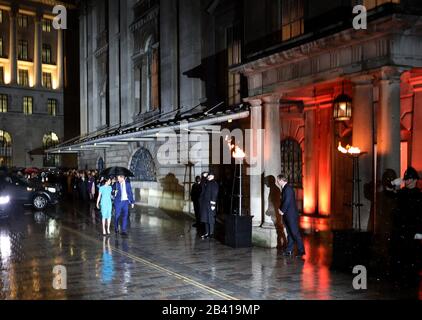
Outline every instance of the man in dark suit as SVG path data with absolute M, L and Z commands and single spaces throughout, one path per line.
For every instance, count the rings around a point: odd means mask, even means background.
M 118 233 L 119 231 L 119 220 L 122 215 L 122 220 L 121 235 L 126 236 L 127 234 L 128 215 L 129 211 L 129 204 L 133 209 L 135 203 L 130 182 L 123 176 L 118 176 L 117 181 L 114 188 L 115 192 L 114 204 L 115 210 L 115 222 L 114 224 L 115 228 L 115 232 Z
M 286 177 L 279 175 L 277 178 L 277 183 L 280 187 L 282 191 L 281 194 L 281 205 L 279 211 L 283 218 L 284 223 L 287 231 L 287 239 L 288 241 L 286 250 L 284 254 L 286 256 L 292 256 L 293 254 L 294 245 L 296 242 L 297 248 L 297 257 L 301 257 L 305 255 L 305 250 L 299 228 L 299 216 L 296 204 L 295 194 L 293 188 L 289 185 Z

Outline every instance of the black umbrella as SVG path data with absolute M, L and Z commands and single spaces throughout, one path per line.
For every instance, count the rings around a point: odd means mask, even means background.
M 122 167 L 111 167 L 107 168 L 101 172 L 101 176 L 107 177 L 114 176 L 114 177 L 118 176 L 133 177 L 134 175 L 129 169 Z

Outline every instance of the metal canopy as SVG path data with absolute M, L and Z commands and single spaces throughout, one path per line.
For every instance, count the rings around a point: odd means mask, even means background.
M 248 118 L 250 114 L 249 110 L 242 110 L 243 105 L 238 110 L 234 111 L 229 110 L 224 113 L 220 112 L 213 114 L 204 114 L 187 116 L 183 119 L 172 119 L 160 124 L 154 124 L 144 127 L 134 127 L 124 131 L 118 129 L 112 133 L 103 132 L 96 135 L 91 134 L 80 139 L 75 139 L 68 143 L 64 143 L 55 147 L 45 151 L 48 154 L 62 153 L 69 152 L 75 153 L 90 150 L 109 148 L 114 145 L 126 145 L 130 142 L 147 141 L 154 141 L 160 133 L 167 134 L 170 132 L 178 132 L 182 130 L 190 131 L 196 128 L 201 129 L 203 133 L 207 132 L 205 127 L 220 123 Z

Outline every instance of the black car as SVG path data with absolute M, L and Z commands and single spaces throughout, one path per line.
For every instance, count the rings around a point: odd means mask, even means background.
M 16 176 L 6 175 L 2 175 L 0 178 L 0 188 L 1 192 L 5 197 L 9 197 L 10 202 L 15 202 L 22 203 L 25 205 L 29 205 L 33 206 L 36 210 L 42 210 L 46 208 L 49 204 L 56 204 L 58 201 L 57 193 L 57 189 L 53 187 L 45 186 L 41 184 L 30 183 L 23 178 Z

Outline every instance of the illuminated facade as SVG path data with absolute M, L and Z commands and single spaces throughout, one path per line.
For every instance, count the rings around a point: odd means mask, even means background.
M 0 130 L 7 132 L 11 140 L 8 147 L 0 149 L 0 165 L 4 165 L 20 167 L 42 167 L 49 164 L 49 160 L 43 154 L 43 139 L 46 134 L 52 133 L 62 139 L 64 123 L 63 80 L 63 32 L 53 28 L 52 21 L 54 17 L 52 11 L 52 2 L 45 4 L 39 1 L 0 1 Z
M 382 173 L 390 167 L 400 175 L 409 164 L 422 171 L 422 154 L 420 146 L 422 122 L 420 89 L 422 73 L 422 34 L 420 26 L 421 6 L 419 0 L 345 0 L 331 1 L 291 0 L 244 0 L 112 1 L 82 0 L 80 11 L 81 97 L 81 137 L 50 151 L 79 153 L 79 168 L 86 169 L 123 164 L 137 173 L 133 183 L 137 200 L 143 204 L 178 211 L 192 211 L 188 192 L 193 177 L 210 166 L 202 163 L 191 165 L 188 158 L 180 160 L 177 165 L 162 165 L 156 160 L 161 143 L 155 136 L 141 133 L 175 124 L 193 109 L 188 120 L 193 123 L 216 105 L 219 113 L 235 111 L 242 103 L 248 107 L 248 118 L 225 119 L 224 126 L 230 129 L 265 129 L 262 149 L 258 149 L 257 138 L 251 156 L 262 156 L 264 175 L 246 177 L 242 190 L 249 190 L 242 198 L 246 204 L 242 211 L 253 215 L 254 243 L 272 248 L 280 244 L 277 188 L 267 182 L 281 173 L 287 176 L 296 190 L 302 225 L 305 229 L 322 230 L 353 227 L 351 208 L 344 204 L 351 201 L 352 162 L 336 149 L 339 144 L 356 146 L 366 153 L 360 159 L 361 179 L 361 223 L 364 230 L 376 229 L 377 191 Z M 364 4 L 368 10 L 368 30 L 352 29 L 353 6 Z M 222 186 L 232 186 L 233 166 L 219 165 L 215 169 Z M 207 145 L 203 163 L 209 163 L 212 156 Z M 174 155 L 183 151 L 180 144 L 174 143 Z M 223 207 L 232 200 L 228 191 L 228 198 L 220 200 Z M 217 113 L 206 119 L 218 118 Z
M 350 206 L 352 195 L 352 160 L 337 150 L 339 143 L 353 145 L 365 152 L 360 158 L 361 225 L 363 230 L 375 231 L 385 222 L 380 219 L 378 210 L 382 176 L 386 169 L 392 169 L 401 177 L 409 164 L 422 171 L 422 154 L 420 146 L 422 122 L 422 100 L 420 84 L 422 73 L 422 32 L 420 26 L 421 6 L 419 1 L 324 1 L 284 0 L 269 2 L 263 7 L 252 1 L 248 1 L 249 13 L 247 20 L 253 21 L 254 17 L 269 12 L 282 12 L 281 17 L 273 16 L 272 37 L 264 32 L 255 36 L 246 30 L 246 37 L 253 38 L 244 65 L 231 69 L 248 77 L 249 101 L 252 105 L 251 124 L 254 129 L 262 128 L 276 133 L 266 133 L 263 152 L 265 176 L 276 175 L 280 172 L 289 175 L 295 167 L 286 168 L 283 152 L 284 141 L 294 140 L 301 146 L 302 156 L 303 184 L 296 187 L 299 208 L 303 207 L 301 222 L 303 228 L 315 230 L 325 230 L 358 227 L 352 220 L 352 210 Z M 272 219 L 278 206 L 268 198 L 269 188 L 265 185 L 261 192 L 262 177 L 251 177 L 250 193 L 256 195 L 251 201 L 251 213 L 254 217 L 254 235 L 271 246 L 276 246 L 277 238 Z M 352 28 L 352 7 L 358 4 L 364 4 L 368 10 L 368 30 L 356 30 Z M 339 95 L 352 98 L 351 118 L 347 100 L 338 104 Z M 250 29 L 265 30 L 265 22 L 251 24 Z

